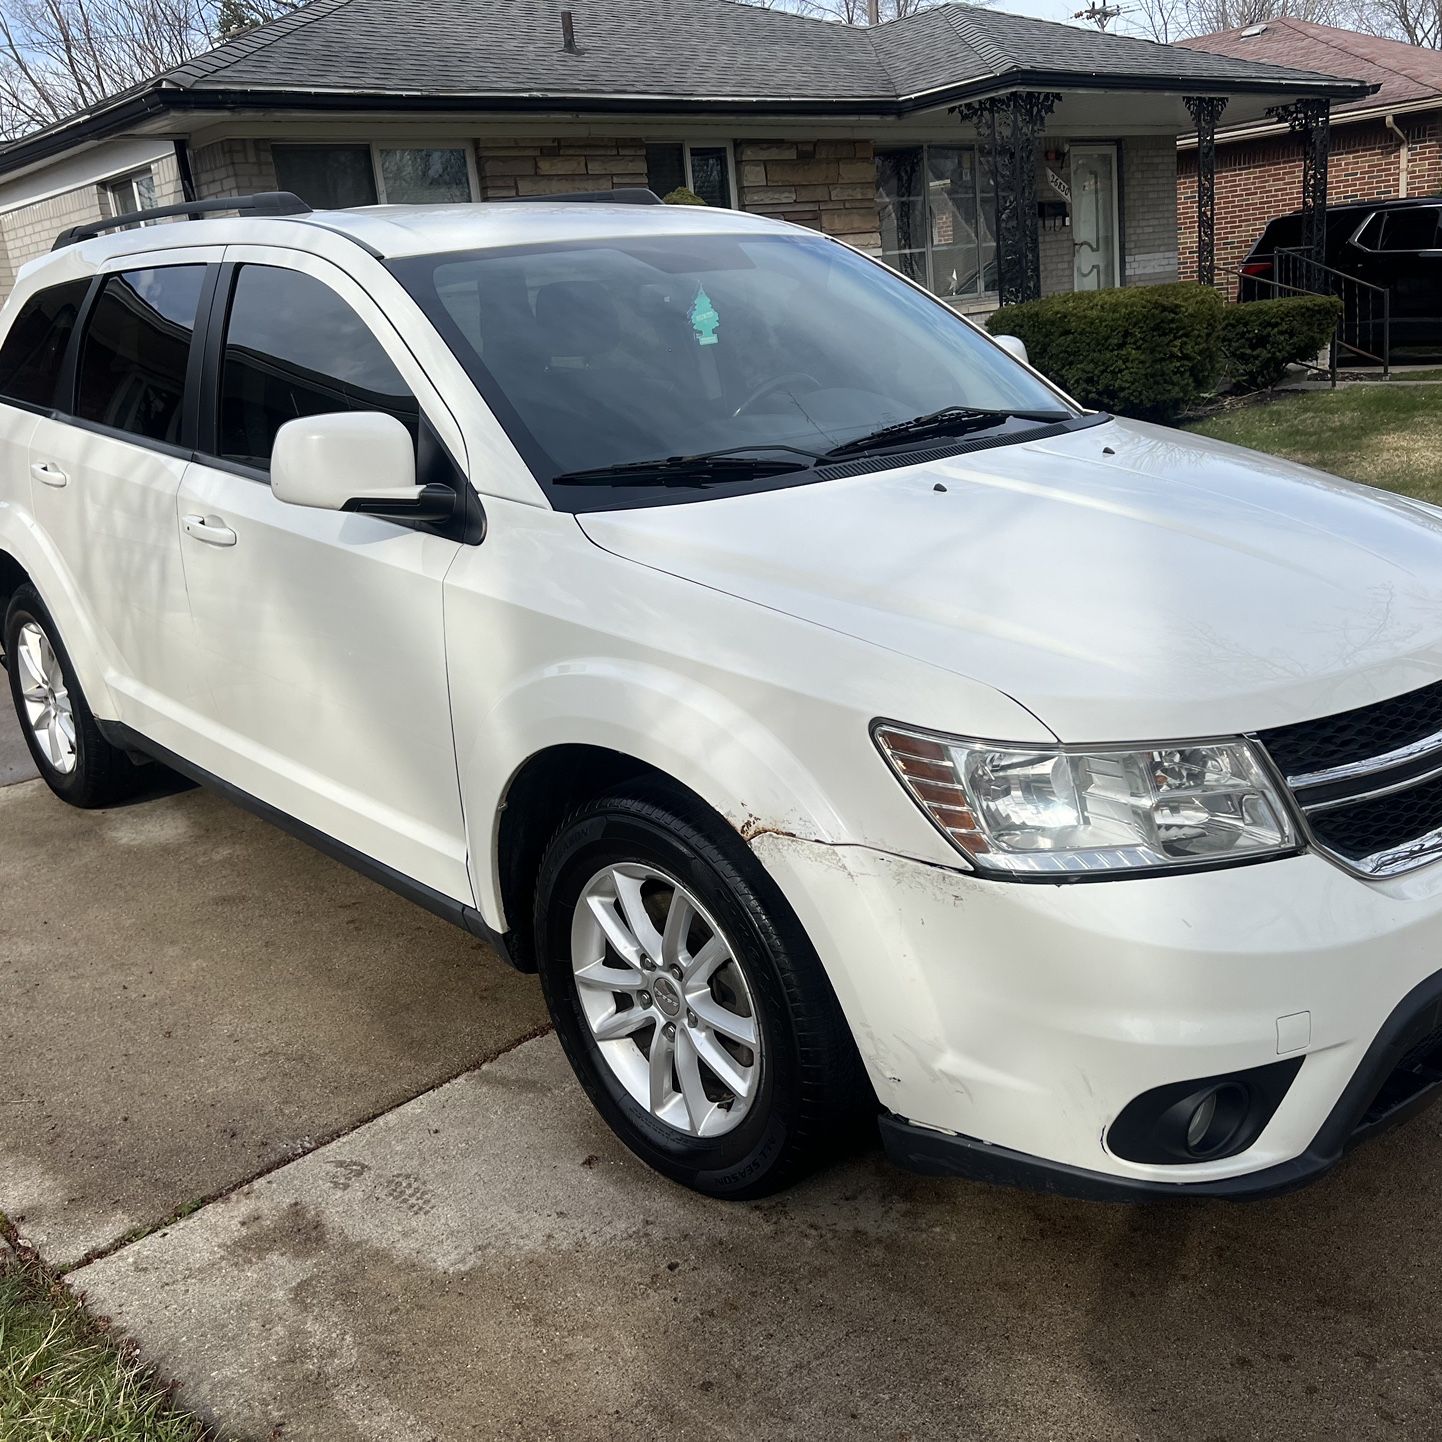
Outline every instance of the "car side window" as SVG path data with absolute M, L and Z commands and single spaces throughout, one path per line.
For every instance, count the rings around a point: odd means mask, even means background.
M 202 265 L 182 265 L 128 271 L 107 277 L 89 317 L 81 345 L 76 386 L 76 416 L 151 440 L 178 444 L 188 363 L 206 267 Z
M 373 333 L 359 315 L 322 281 L 297 271 L 263 265 L 245 265 L 238 271 L 229 309 L 220 377 L 219 451 L 222 458 L 260 469 L 268 469 L 276 433 L 286 421 L 313 415 L 349 411 L 380 411 L 400 419 L 415 438 L 419 433 L 420 405 Z
M 88 278 L 46 288 L 24 303 L 0 348 L 0 398 L 46 409 L 54 406 L 62 362 L 81 307 L 91 284 Z
M 1354 244 L 1362 248 L 1374 251 L 1380 249 L 1383 217 L 1380 213 L 1373 213 L 1354 236 Z
M 1390 252 L 1412 252 L 1439 247 L 1438 224 L 1442 210 L 1436 207 L 1422 207 L 1417 209 L 1399 210 L 1386 214 L 1381 248 Z
M 1295 248 L 1303 242 L 1302 219 L 1296 216 L 1285 216 L 1276 218 L 1268 224 L 1256 248 L 1261 251 L 1266 252 L 1279 248 Z

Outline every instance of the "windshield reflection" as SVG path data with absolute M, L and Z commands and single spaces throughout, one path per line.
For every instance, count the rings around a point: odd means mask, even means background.
M 885 269 L 824 238 L 719 234 L 542 246 L 404 259 L 392 266 L 447 340 L 540 478 L 739 447 L 787 446 L 822 452 L 885 427 L 951 406 L 1073 413 L 1059 396 L 950 311 Z

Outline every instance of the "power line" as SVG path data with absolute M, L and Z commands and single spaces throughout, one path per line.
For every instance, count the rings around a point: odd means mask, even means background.
M 1109 4 L 1104 0 L 1094 0 L 1087 8 L 1074 13 L 1072 18 L 1095 24 L 1099 30 L 1106 31 L 1109 24 L 1124 14 L 1131 8 L 1115 4 Z

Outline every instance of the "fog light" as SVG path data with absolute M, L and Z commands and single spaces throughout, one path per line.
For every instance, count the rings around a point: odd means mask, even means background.
M 1197 1152 L 1203 1150 L 1203 1145 L 1215 1118 L 1217 1103 L 1217 1092 L 1213 1090 L 1208 1092 L 1200 1104 L 1194 1110 L 1188 1124 L 1186 1135 L 1186 1143 L 1188 1151 Z
M 1247 1118 L 1251 1100 L 1248 1089 L 1234 1082 L 1228 1082 L 1211 1088 L 1199 1098 L 1188 1099 L 1192 1109 L 1186 1125 L 1185 1140 L 1186 1151 L 1200 1159 L 1228 1151 Z
M 1124 1108 L 1107 1132 L 1107 1145 L 1114 1154 L 1131 1161 L 1170 1164 L 1218 1160 L 1238 1154 L 1253 1143 L 1265 1127 L 1302 1066 L 1303 1058 L 1299 1057 L 1227 1074 L 1167 1084 L 1137 1096 Z

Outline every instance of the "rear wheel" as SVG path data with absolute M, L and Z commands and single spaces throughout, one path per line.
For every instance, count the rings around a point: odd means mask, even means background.
M 98 808 L 129 798 L 138 788 L 139 772 L 124 753 L 109 744 L 100 733 L 52 618 L 32 586 L 23 586 L 12 596 L 4 621 L 5 654 L 12 697 L 23 734 L 41 776 L 60 799 L 80 808 Z
M 811 945 L 748 849 L 677 788 L 661 787 L 593 802 L 571 816 L 551 842 L 542 864 L 537 891 L 536 932 L 541 978 L 557 1031 L 578 1078 L 607 1122 L 630 1149 L 658 1170 L 704 1193 L 736 1199 L 766 1195 L 805 1175 L 850 1135 L 866 1090 L 848 1028 Z

